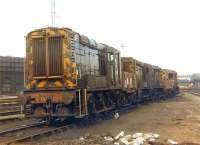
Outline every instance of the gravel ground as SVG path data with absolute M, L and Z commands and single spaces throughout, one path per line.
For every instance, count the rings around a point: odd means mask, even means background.
M 175 98 L 163 101 L 158 103 L 154 103 L 147 105 L 138 107 L 131 112 L 125 114 L 121 114 L 119 119 L 108 120 L 84 127 L 70 129 L 70 130 L 60 134 L 54 135 L 48 138 L 44 138 L 40 140 L 24 144 L 44 145 L 42 144 L 51 145 L 76 145 L 81 144 L 90 145 L 97 144 L 95 145 L 106 144 L 113 144 L 113 142 L 106 143 L 104 137 L 107 136 L 115 136 L 122 131 L 131 135 L 137 132 L 148 133 L 155 133 L 160 135 L 159 139 L 159 143 L 151 143 L 154 144 L 166 144 L 167 140 L 171 139 L 179 143 L 183 143 L 188 145 L 192 145 L 192 143 L 200 143 L 200 97 L 184 93 Z

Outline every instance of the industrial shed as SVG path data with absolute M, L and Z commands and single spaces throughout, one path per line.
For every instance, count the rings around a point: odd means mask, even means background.
M 200 88 L 200 74 L 198 72 L 197 74 L 193 74 L 191 77 L 191 81 L 192 81 L 194 89 L 195 88 Z
M 24 58 L 19 57 L 1 56 L 0 57 L 0 95 L 15 95 L 20 93 L 24 86 Z

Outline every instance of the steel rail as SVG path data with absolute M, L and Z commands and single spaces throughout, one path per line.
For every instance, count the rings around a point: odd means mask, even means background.
M 23 136 L 15 139 L 4 142 L 1 144 L 7 145 L 11 145 L 9 144 L 16 143 L 26 141 L 30 139 L 37 138 L 35 137 L 40 137 L 44 135 L 50 135 L 54 133 L 62 132 L 66 131 L 74 126 L 68 125 L 65 126 L 59 127 L 51 129 L 44 131 L 39 131 L 39 132 L 28 135 Z
M 24 130 L 28 128 L 30 128 L 40 126 L 45 124 L 46 122 L 47 121 L 43 121 L 35 123 L 24 125 L 22 125 L 18 127 L 9 129 L 8 130 L 0 131 L 0 136 L 10 133 L 19 131 Z

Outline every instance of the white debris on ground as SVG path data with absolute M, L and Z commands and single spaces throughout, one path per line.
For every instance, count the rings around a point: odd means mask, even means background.
M 51 145 L 200 145 L 200 144 L 194 143 L 184 143 L 186 142 L 178 143 L 171 139 L 165 139 L 161 138 L 159 134 L 151 133 L 141 133 L 127 134 L 123 131 L 122 131 L 115 136 L 114 137 L 111 133 L 95 134 L 87 134 L 77 139 L 72 139 L 49 141 L 45 143 L 44 142 L 35 144 L 33 145 L 42 145 L 46 144 Z M 19 144 L 22 145 L 32 145 L 34 144 L 30 144 L 24 143 L 26 144 Z
M 124 136 L 124 131 L 120 132 L 115 138 L 115 140 L 118 140 L 119 138 Z
M 126 135 L 124 131 L 122 131 L 119 133 L 114 137 L 111 135 L 101 135 L 97 137 L 98 136 L 94 137 L 98 140 L 100 139 L 102 144 L 105 145 L 153 145 L 158 144 L 162 145 L 163 144 L 159 142 L 160 135 L 155 133 L 141 133 L 127 134 Z M 168 145 L 176 145 L 179 144 L 175 141 L 171 139 L 168 139 L 166 143 Z M 84 139 L 82 136 L 80 139 L 81 143 L 82 141 L 86 141 L 87 143 L 87 138 Z M 88 139 L 90 140 L 90 136 Z M 102 137 L 103 139 L 103 140 L 101 139 Z M 93 138 L 92 136 L 91 138 Z M 99 143 L 98 145 L 100 145 Z M 165 145 L 164 143 L 163 145 Z
M 172 139 L 166 139 L 161 138 L 159 134 L 153 133 L 141 133 L 127 134 L 123 131 L 121 131 L 115 136 L 114 137 L 111 133 L 95 134 L 87 134 L 82 137 L 74 139 L 58 140 L 53 141 L 49 141 L 45 143 L 38 143 L 34 145 L 42 145 L 46 144 L 51 145 L 200 145 L 200 144 L 192 143 L 184 143 L 186 142 L 179 143 Z M 29 144 L 25 143 L 27 144 L 19 144 L 22 145 L 32 145 L 34 144 Z
M 85 139 L 82 137 L 79 138 L 80 141 L 84 141 Z
M 155 140 L 159 138 L 159 135 L 158 134 L 150 133 L 134 133 L 133 135 L 129 134 L 125 135 L 124 131 L 120 132 L 114 139 L 114 144 L 125 145 L 142 145 L 146 144 L 150 141 L 152 142 L 157 141 Z
M 171 139 L 169 139 L 168 138 L 167 143 L 174 145 L 178 145 L 178 142 L 175 141 Z
M 104 139 L 107 141 L 111 141 L 111 142 L 115 140 L 111 137 L 109 136 L 106 137 L 105 135 Z
M 119 113 L 116 112 L 114 115 L 114 118 L 117 119 L 119 118 Z

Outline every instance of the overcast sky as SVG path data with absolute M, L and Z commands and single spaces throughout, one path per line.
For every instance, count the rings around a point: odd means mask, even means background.
M 142 61 L 157 65 L 164 68 L 168 68 L 176 70 L 180 73 L 185 73 L 200 72 L 199 58 L 200 40 L 200 0 L 57 0 L 56 9 L 56 26 L 61 27 L 68 27 L 78 32 L 96 40 L 98 42 L 105 43 L 121 50 L 124 56 L 131 56 Z M 25 56 L 25 41 L 24 36 L 30 31 L 36 28 L 46 27 L 51 25 L 50 8 L 50 0 L 2 0 L 0 6 L 0 55 L 19 56 Z M 125 45 L 124 50 L 121 49 L 121 42 Z

